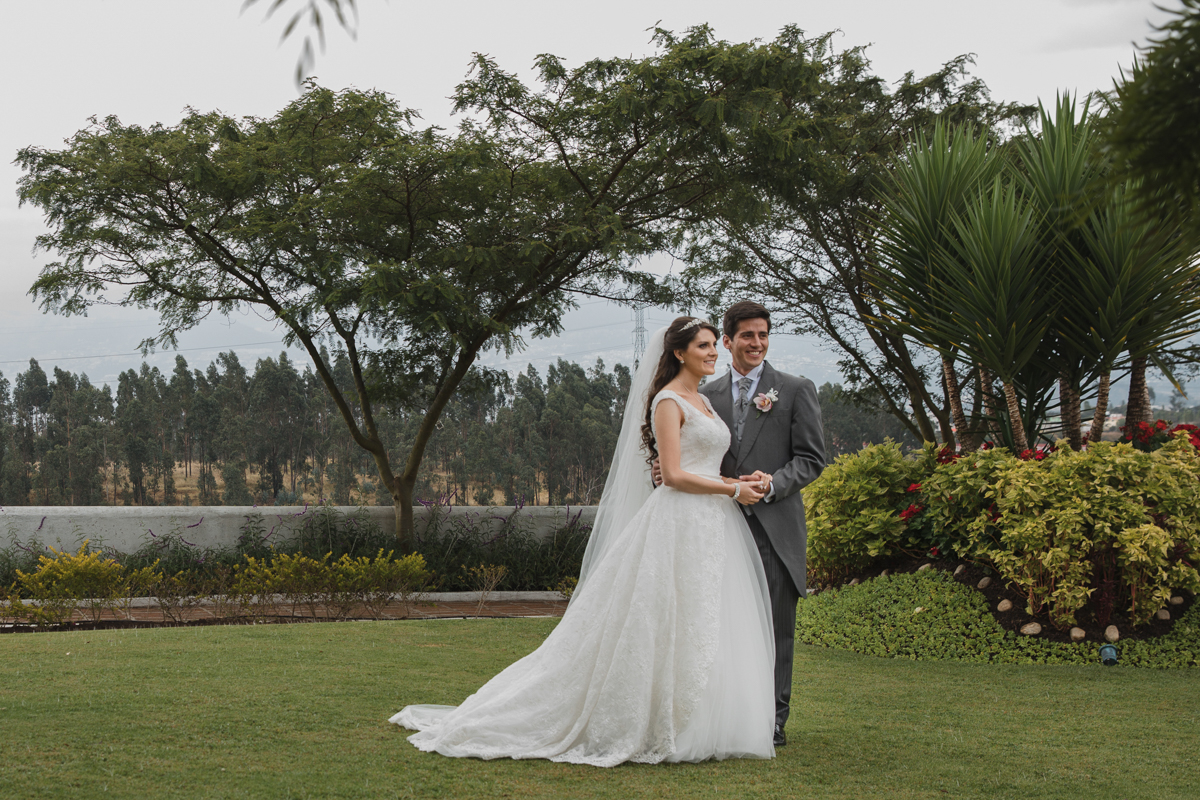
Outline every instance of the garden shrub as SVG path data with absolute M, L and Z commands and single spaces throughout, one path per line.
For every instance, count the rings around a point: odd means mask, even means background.
M 978 453 L 939 468 L 924 484 L 923 493 L 933 528 L 962 531 L 966 537 L 959 550 L 988 563 L 1027 597 L 1027 612 L 1034 615 L 1046 610 L 1052 623 L 1063 628 L 1076 622 L 1076 614 L 1092 599 L 1102 625 L 1115 606 L 1125 609 L 1134 625 L 1144 623 L 1169 600 L 1173 589 L 1200 590 L 1200 576 L 1193 561 L 1200 546 L 1200 461 L 1186 431 L 1154 452 L 1139 451 L 1126 444 L 1094 443 L 1080 453 L 1062 446 L 1041 461 L 1017 459 L 1000 450 Z
M 936 463 L 936 447 L 928 445 L 914 457 L 905 457 L 897 443 L 888 442 L 840 456 L 824 470 L 821 476 L 804 490 L 808 536 L 808 566 L 811 581 L 825 586 L 867 566 L 874 560 L 891 556 L 901 552 L 927 552 L 932 545 L 924 528 L 918 492 Z
M 286 602 L 290 604 L 292 616 L 296 616 L 299 607 L 304 606 L 308 608 L 310 616 L 316 616 L 316 609 L 320 605 L 323 592 L 329 578 L 329 554 L 319 560 L 311 558 L 301 553 L 291 554 L 282 553 L 276 555 L 272 563 L 272 581 Z
M 125 569 L 115 561 L 89 549 L 86 540 L 74 554 L 49 548 L 55 557 L 40 555 L 38 568 L 30 574 L 17 570 L 17 578 L 22 594 L 38 602 L 38 606 L 29 606 L 26 614 L 37 624 L 58 624 L 69 618 L 76 605 L 76 600 L 82 600 L 84 613 L 94 621 L 99 619 L 104 609 L 117 607 L 121 599 L 128 595 Z
M 543 538 L 532 531 L 532 518 L 521 515 L 521 506 L 502 517 L 489 510 L 472 514 L 451 516 L 434 506 L 425 530 L 418 536 L 416 549 L 424 558 L 441 591 L 477 591 L 471 579 L 471 569 L 488 565 L 505 567 L 497 590 L 543 590 L 557 585 L 565 578 L 578 576 L 591 527 L 581 521 L 581 511 L 569 515 L 564 525 Z M 489 520 L 500 524 L 494 527 L 488 524 Z
M 1062 643 L 1034 636 L 1023 636 L 1003 629 L 991 614 L 983 594 L 937 570 L 875 578 L 855 586 L 845 586 L 803 599 L 798 606 L 797 641 L 805 644 L 836 648 L 879 657 L 1000 664 L 1098 664 L 1098 642 Z M 1155 639 L 1119 641 L 1120 661 L 1123 666 L 1168 668 L 1200 666 L 1200 602 L 1174 623 L 1171 633 Z

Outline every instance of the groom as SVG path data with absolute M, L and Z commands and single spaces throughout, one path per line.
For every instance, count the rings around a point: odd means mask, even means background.
M 761 555 L 771 600 L 776 656 L 774 675 L 776 706 L 774 738 L 776 747 L 786 744 L 784 729 L 790 711 L 797 601 L 806 591 L 806 529 L 804 505 L 800 490 L 817 478 L 825 467 L 824 444 L 820 407 L 813 381 L 777 371 L 764 360 L 769 346 L 770 316 L 765 306 L 744 300 L 731 306 L 724 315 L 722 343 L 732 354 L 732 370 L 700 387 L 731 432 L 731 446 L 721 465 L 721 475 L 759 481 L 765 498 L 752 506 L 740 505 Z

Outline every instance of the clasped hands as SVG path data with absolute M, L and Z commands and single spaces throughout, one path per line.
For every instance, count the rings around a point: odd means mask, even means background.
M 770 490 L 772 483 L 772 475 L 757 469 L 753 474 L 740 476 L 738 479 L 726 478 L 721 479 L 728 484 L 740 483 L 742 488 L 736 499 L 739 504 L 746 505 L 752 505 L 763 499 Z M 659 460 L 655 459 L 651 465 L 651 471 L 653 482 L 656 487 L 662 485 L 662 476 Z

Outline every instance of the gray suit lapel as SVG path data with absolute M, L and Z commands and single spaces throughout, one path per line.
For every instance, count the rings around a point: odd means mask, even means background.
M 739 466 L 746 459 L 770 412 L 761 414 L 752 403 L 745 420 L 742 437 L 738 446 L 736 461 Z M 764 362 L 764 368 L 755 391 L 755 396 L 768 392 L 771 388 L 775 388 L 775 372 L 769 364 Z
M 726 372 L 723 376 L 714 380 L 711 384 L 711 389 L 706 393 L 718 416 L 724 421 L 731 431 L 733 430 L 733 406 L 731 394 L 731 380 L 730 373 Z

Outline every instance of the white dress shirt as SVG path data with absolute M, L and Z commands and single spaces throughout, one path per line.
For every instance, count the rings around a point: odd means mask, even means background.
M 743 377 L 749 377 L 751 381 L 747 394 L 750 407 L 746 414 L 757 410 L 753 402 L 764 367 L 765 361 L 761 363 L 743 376 L 731 363 L 730 367 L 732 395 L 734 412 L 736 415 L 737 403 L 740 396 L 739 379 Z M 772 483 L 762 501 L 770 502 L 774 499 L 775 491 Z
M 747 377 L 751 379 L 751 383 L 747 395 L 748 400 L 752 404 L 758 384 L 764 369 L 764 363 L 760 361 L 760 364 L 744 376 L 734 367 L 730 366 L 732 390 L 732 397 L 735 410 L 740 394 L 738 383 L 740 378 Z

